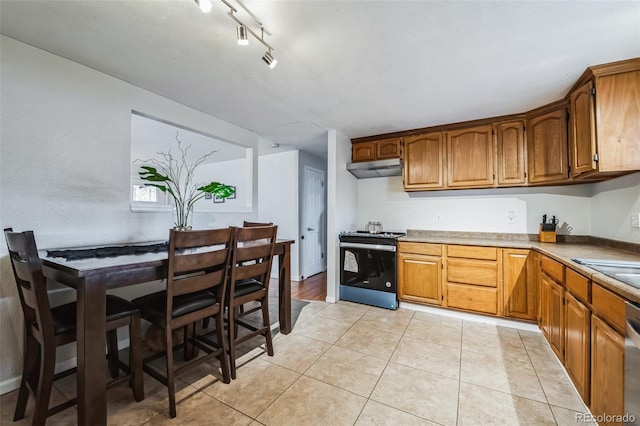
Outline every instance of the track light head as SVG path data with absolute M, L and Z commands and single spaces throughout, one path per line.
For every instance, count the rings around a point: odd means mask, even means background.
M 237 39 L 238 45 L 248 45 L 249 43 L 248 37 L 247 34 L 247 30 L 246 26 L 242 25 L 238 25 L 240 26 L 237 26 Z
M 212 9 L 212 5 L 211 0 L 195 0 L 196 3 L 200 9 L 203 13 L 209 13 Z
M 271 52 L 271 49 L 264 54 L 264 55 L 262 59 L 269 67 L 269 68 L 273 69 L 277 65 L 277 61 L 273 56 Z

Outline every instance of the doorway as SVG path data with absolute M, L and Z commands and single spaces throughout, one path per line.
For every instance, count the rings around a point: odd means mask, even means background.
M 301 264 L 302 268 L 301 275 L 301 280 L 317 274 L 323 271 L 325 267 L 326 237 L 325 236 L 326 221 L 325 202 L 325 175 L 324 171 L 305 164 L 304 171 L 304 179 L 301 232 Z

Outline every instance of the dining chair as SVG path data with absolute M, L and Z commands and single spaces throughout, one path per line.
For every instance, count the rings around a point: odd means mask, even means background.
M 47 292 L 46 279 L 43 274 L 33 231 L 15 232 L 10 228 L 5 228 L 4 232 L 23 313 L 25 331 L 22 375 L 14 417 L 14 422 L 24 418 L 30 392 L 35 397 L 35 404 L 32 425 L 44 425 L 48 417 L 76 404 L 77 397 L 49 409 L 49 401 L 54 381 L 74 373 L 75 368 L 55 374 L 56 356 L 56 348 L 76 340 L 76 302 L 69 303 L 51 308 Z M 131 302 L 109 294 L 106 300 L 106 323 L 108 347 L 109 367 L 113 379 L 105 385 L 108 387 L 129 381 L 132 386 L 135 400 L 140 402 L 144 397 L 141 349 L 140 312 Z M 120 362 L 118 358 L 117 345 L 117 328 L 128 326 L 130 337 L 129 365 Z M 120 367 L 126 373 L 122 376 L 118 376 Z
M 274 222 L 259 222 L 243 221 L 243 227 L 255 227 L 272 226 Z M 207 318 L 203 320 L 203 327 L 208 329 L 209 325 L 209 318 Z M 240 313 L 244 313 L 244 305 L 240 305 L 239 308 Z
M 169 394 L 170 418 L 176 417 L 175 387 L 175 376 L 214 357 L 218 358 L 221 365 L 224 384 L 230 382 L 229 368 L 223 314 L 226 287 L 234 228 L 194 231 L 170 231 L 168 254 L 168 266 L 166 289 L 133 300 L 134 304 L 140 308 L 143 318 L 165 329 L 165 352 L 158 355 L 166 357 L 166 374 L 155 368 L 152 363 L 159 356 L 153 355 L 144 359 L 144 371 L 166 386 Z M 185 331 L 185 363 L 178 368 L 174 368 L 173 341 L 172 331 L 181 328 Z M 199 325 L 203 318 L 214 317 L 216 321 L 217 343 L 201 335 Z M 187 348 L 191 345 L 206 352 L 205 356 L 194 358 Z
M 236 228 L 233 243 L 233 248 L 230 272 L 229 288 L 227 292 L 226 303 L 229 327 L 229 343 L 231 378 L 236 379 L 236 346 L 262 334 L 266 340 L 267 352 L 269 356 L 273 356 L 273 350 L 269 311 L 268 296 L 271 267 L 276 239 L 277 226 L 256 226 L 250 227 Z M 262 326 L 258 328 L 241 320 L 241 318 L 259 310 L 262 310 Z M 255 301 L 260 304 L 252 309 L 241 312 L 240 307 L 247 303 Z M 240 325 L 251 332 L 238 338 L 238 329 Z

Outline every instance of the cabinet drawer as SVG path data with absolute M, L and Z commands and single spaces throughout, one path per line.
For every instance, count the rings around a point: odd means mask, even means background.
M 611 325 L 619 331 L 624 332 L 626 326 L 625 309 L 625 300 L 606 289 L 594 283 L 592 287 L 592 306 L 594 311 Z
M 497 262 L 492 261 L 469 259 L 447 259 L 447 281 L 451 282 L 476 285 L 490 287 L 497 287 L 498 277 L 498 271 Z
M 589 303 L 589 279 L 581 275 L 569 268 L 566 268 L 566 276 L 565 280 L 566 288 L 584 302 Z
M 462 309 L 493 314 L 498 314 L 497 293 L 497 289 L 485 287 L 449 283 L 447 286 L 447 306 Z
M 498 249 L 494 247 L 463 246 L 457 245 L 447 245 L 447 257 L 454 257 L 476 259 L 493 260 L 497 260 L 497 253 Z
M 442 245 L 438 244 L 423 243 L 405 242 L 398 242 L 398 251 L 401 252 L 438 256 L 442 256 Z
M 541 267 L 544 272 L 558 282 L 563 284 L 564 278 L 564 266 L 560 263 L 547 257 L 542 257 L 541 262 Z

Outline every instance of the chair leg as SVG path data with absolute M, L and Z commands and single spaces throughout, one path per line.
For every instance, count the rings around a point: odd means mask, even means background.
M 53 385 L 55 364 L 56 350 L 55 345 L 45 345 L 42 351 L 41 357 L 40 374 L 36 401 L 32 423 L 33 426 L 40 425 L 45 425 L 48 409 L 49 402 Z
M 229 353 L 230 373 L 232 379 L 236 379 L 236 364 L 235 339 L 237 335 L 237 327 L 235 323 L 235 314 L 236 308 L 230 306 L 228 310 L 228 318 L 229 328 L 228 332 L 229 346 Z
M 129 363 L 132 376 L 131 383 L 134 395 L 134 399 L 138 402 L 142 401 L 144 397 L 143 364 L 141 350 L 142 350 L 141 337 L 141 322 L 140 315 L 136 314 L 131 317 L 131 322 L 129 326 L 130 342 L 129 359 Z
M 189 361 L 192 357 L 192 352 L 190 347 L 191 345 L 191 340 L 193 336 L 191 334 L 191 327 L 187 326 L 182 327 L 183 333 L 183 356 L 185 361 Z
M 202 319 L 202 325 L 205 329 L 209 327 L 210 321 L 210 317 L 209 317 Z
M 118 347 L 117 330 L 111 330 L 107 332 L 108 358 L 108 364 L 111 377 L 115 379 L 119 376 L 119 368 Z
M 224 323 L 223 312 L 220 312 L 216 317 L 216 327 L 217 339 L 222 348 L 221 354 L 218 358 L 220 362 L 222 370 L 223 380 L 224 383 L 230 383 L 231 380 L 230 375 L 229 359 L 227 355 L 227 337 L 224 332 Z
M 166 344 L 166 362 L 167 384 L 169 400 L 170 412 L 170 417 L 173 418 L 177 417 L 176 408 L 175 393 L 174 378 L 173 357 L 173 353 L 172 330 L 170 324 L 166 324 L 165 328 Z
M 37 379 L 38 357 L 40 348 L 39 344 L 34 337 L 27 333 L 25 333 L 25 340 L 23 358 L 23 371 L 13 422 L 23 419 L 25 415 L 25 411 L 29 396 L 29 390 L 27 384 L 27 382 L 33 383 L 33 379 Z
M 266 343 L 267 349 L 267 353 L 270 357 L 274 355 L 271 330 L 269 314 L 268 297 L 264 298 L 260 301 L 263 315 L 263 326 L 266 327 L 265 334 Z

